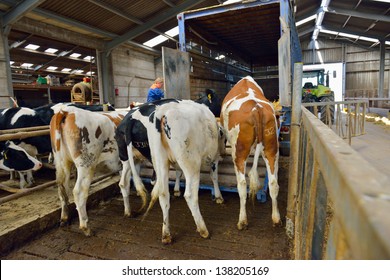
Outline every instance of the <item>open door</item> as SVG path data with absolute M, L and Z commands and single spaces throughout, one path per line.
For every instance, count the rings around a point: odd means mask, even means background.
M 163 71 L 165 98 L 190 99 L 190 60 L 189 53 L 164 47 L 163 46 L 162 51 Z

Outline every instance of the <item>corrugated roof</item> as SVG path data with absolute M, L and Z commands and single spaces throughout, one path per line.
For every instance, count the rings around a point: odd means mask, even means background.
M 360 36 L 374 38 L 382 40 L 390 41 L 390 1 L 354 0 L 345 1 L 339 0 L 329 0 L 327 7 L 324 11 L 324 17 L 321 23 L 323 30 L 328 32 L 320 32 L 318 36 L 323 39 L 349 43 L 368 48 L 379 49 L 379 44 L 357 38 L 352 40 L 351 37 L 341 35 L 344 33 Z M 321 1 L 317 0 L 295 0 L 293 2 L 296 7 L 296 22 L 315 14 L 321 13 Z M 298 32 L 301 40 L 306 40 L 312 37 L 315 26 L 315 20 L 313 20 L 298 26 Z M 386 49 L 390 49 L 390 45 L 386 45 Z

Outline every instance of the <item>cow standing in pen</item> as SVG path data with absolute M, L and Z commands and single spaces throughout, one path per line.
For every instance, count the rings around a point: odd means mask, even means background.
M 145 160 L 152 162 L 149 140 L 147 131 L 154 128 L 153 120 L 156 109 L 164 104 L 173 103 L 179 103 L 184 101 L 176 99 L 163 99 L 157 101 L 146 103 L 138 107 L 132 109 L 126 116 L 116 130 L 115 138 L 117 141 L 119 149 L 119 154 L 123 167 L 121 179 L 119 185 L 124 198 L 125 206 L 124 212 L 125 216 L 131 216 L 131 210 L 129 202 L 130 182 L 131 175 L 133 175 L 133 180 L 135 187 L 143 200 L 143 205 L 140 210 L 146 206 L 147 198 L 145 187 L 139 175 L 140 163 Z M 213 182 L 215 194 L 215 199 L 217 203 L 223 203 L 223 198 L 219 188 L 216 173 L 211 169 L 210 174 Z M 180 196 L 180 178 L 181 172 L 178 165 L 172 164 L 176 169 L 176 178 L 174 190 L 174 196 Z
M 272 202 L 272 220 L 274 224 L 280 223 L 280 215 L 277 204 L 277 198 L 279 190 L 278 179 L 278 162 L 279 156 L 277 131 L 278 129 L 278 121 L 273 106 L 265 97 L 262 89 L 251 77 L 247 76 L 239 81 L 229 92 L 223 100 L 220 120 L 225 130 L 229 142 L 232 148 L 231 152 L 237 179 L 237 186 L 240 198 L 240 207 L 239 220 L 237 226 L 239 230 L 246 228 L 248 224 L 246 210 L 247 185 L 245 177 L 247 159 L 252 151 L 254 151 L 254 158 L 253 165 L 249 173 L 250 185 L 250 194 L 253 198 L 260 188 L 259 176 L 257 168 L 259 156 L 261 154 L 265 162 L 269 179 L 269 189 Z
M 38 170 L 42 167 L 42 163 L 37 159 L 29 154 L 22 148 L 18 146 L 12 141 L 8 141 L 4 142 L 0 142 L 0 169 L 11 172 L 16 171 L 20 172 L 23 171 L 34 171 Z
M 13 129 L 30 127 L 49 125 L 43 121 L 37 113 L 37 112 L 32 109 L 24 107 L 17 107 L 15 108 L 7 108 L 0 111 L 0 130 Z M 13 140 L 13 143 L 28 153 L 31 157 L 36 158 L 37 155 L 48 154 L 51 150 L 49 135 L 44 135 L 42 136 L 36 136 L 30 137 L 20 140 Z M 34 181 L 31 169 L 19 166 L 15 171 L 18 171 L 20 178 L 20 188 L 32 185 Z M 15 158 L 9 157 L 6 159 L 8 160 L 7 164 L 17 166 L 11 162 Z M 32 170 L 37 170 L 36 168 Z
M 115 130 L 117 126 L 124 117 L 116 112 L 102 114 L 91 112 L 71 106 L 64 106 L 58 108 L 50 123 L 50 134 L 56 169 L 56 177 L 60 201 L 62 209 L 61 214 L 61 224 L 68 223 L 68 209 L 70 189 L 70 178 L 71 168 L 74 163 L 77 169 L 77 179 L 73 191 L 74 200 L 78 211 L 80 228 L 87 236 L 91 235 L 91 231 L 88 225 L 88 218 L 86 208 L 89 188 L 96 168 L 98 164 L 103 163 L 110 170 L 115 171 L 119 171 L 120 167 L 117 144 L 114 138 Z
M 172 243 L 172 238 L 170 233 L 169 212 L 170 204 L 168 182 L 168 175 L 170 163 L 180 167 L 184 174 L 186 182 L 184 196 L 189 207 L 195 222 L 197 230 L 203 238 L 209 238 L 209 233 L 200 211 L 198 201 L 198 194 L 201 168 L 211 168 L 214 177 L 217 181 L 218 171 L 218 164 L 221 148 L 224 148 L 224 140 L 221 136 L 219 128 L 215 118 L 211 111 L 205 106 L 189 100 L 184 100 L 177 103 L 167 103 L 157 107 L 155 112 L 150 118 L 150 124 L 146 127 L 150 146 L 151 156 L 156 173 L 156 182 L 153 188 L 151 201 L 148 209 L 149 211 L 158 198 L 163 214 L 162 243 L 167 244 Z

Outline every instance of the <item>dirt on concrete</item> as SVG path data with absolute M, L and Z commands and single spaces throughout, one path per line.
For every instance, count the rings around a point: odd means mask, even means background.
M 131 218 L 123 217 L 123 200 L 116 183 L 118 176 L 91 187 L 91 193 L 88 200 L 89 223 L 93 231 L 93 236 L 87 237 L 79 230 L 77 213 L 73 207 L 71 225 L 63 227 L 59 227 L 60 210 L 56 187 L 52 187 L 0 205 L 0 230 L 1 260 L 75 260 L 82 259 L 143 260 L 178 259 L 182 260 L 225 259 L 249 260 L 256 259 L 279 260 L 291 259 L 291 244 L 285 233 L 285 221 L 287 202 L 288 170 L 288 157 L 280 160 L 279 179 L 280 189 L 278 203 L 283 225 L 279 227 L 272 226 L 271 211 L 271 202 L 269 196 L 266 203 L 248 201 L 247 208 L 249 226 L 247 230 L 239 231 L 236 227 L 239 211 L 239 198 L 237 193 L 223 192 L 225 203 L 220 206 L 213 201 L 209 190 L 200 190 L 199 201 L 201 212 L 210 233 L 210 239 L 204 239 L 197 233 L 193 218 L 183 197 L 177 198 L 171 197 L 170 220 L 174 242 L 170 245 L 162 245 L 161 240 L 162 212 L 158 202 L 144 220 L 142 216 Z M 130 198 L 131 206 L 136 209 L 140 206 L 141 200 L 134 192 Z M 44 176 L 53 177 L 50 173 Z

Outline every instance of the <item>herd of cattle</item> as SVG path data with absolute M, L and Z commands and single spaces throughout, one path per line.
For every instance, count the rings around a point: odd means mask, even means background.
M 272 219 L 274 224 L 280 223 L 280 216 L 277 204 L 277 199 L 279 188 L 277 179 L 278 169 L 278 134 L 279 120 L 272 104 L 265 97 L 261 87 L 249 76 L 239 81 L 224 98 L 221 107 L 216 108 L 217 102 L 212 102 L 212 92 L 206 92 L 206 100 L 198 103 L 190 100 L 167 99 L 143 104 L 126 111 L 92 112 L 101 109 L 91 106 L 76 106 L 72 104 L 51 104 L 34 109 L 24 108 L 9 108 L 0 111 L 0 130 L 15 128 L 50 125 L 50 136 L 38 136 L 16 141 L 1 142 L 0 167 L 5 170 L 21 172 L 21 187 L 32 183 L 32 170 L 38 170 L 42 165 L 35 156 L 52 152 L 56 169 L 56 180 L 62 209 L 60 223 L 67 224 L 69 217 L 68 211 L 69 199 L 72 190 L 79 217 L 80 228 L 87 236 L 91 235 L 86 208 L 89 188 L 97 167 L 103 164 L 107 170 L 120 171 L 121 175 L 119 185 L 123 198 L 125 216 L 130 216 L 134 213 L 144 212 L 145 217 L 158 198 L 163 214 L 162 243 L 167 244 L 172 242 L 169 220 L 170 197 L 169 192 L 169 167 L 175 168 L 178 179 L 182 172 L 185 178 L 185 188 L 184 197 L 193 216 L 197 230 L 203 238 L 207 238 L 209 233 L 200 211 L 198 203 L 198 193 L 201 170 L 209 170 L 214 185 L 216 202 L 223 203 L 223 198 L 218 185 L 218 164 L 225 151 L 226 140 L 230 143 L 233 162 L 237 180 L 237 187 L 240 199 L 240 209 L 237 227 L 241 230 L 248 225 L 246 211 L 247 185 L 245 177 L 247 160 L 250 154 L 254 153 L 254 161 L 249 173 L 249 193 L 253 198 L 260 188 L 257 165 L 261 154 L 267 167 L 269 192 L 272 200 Z M 156 176 L 150 198 L 139 174 L 141 166 L 144 161 L 152 163 Z M 143 201 L 141 209 L 131 210 L 129 199 L 131 177 L 137 192 Z M 77 178 L 74 186 L 69 185 L 73 166 L 77 168 Z M 175 194 L 180 193 L 178 183 L 175 187 Z M 27 171 L 27 183 L 23 178 Z

